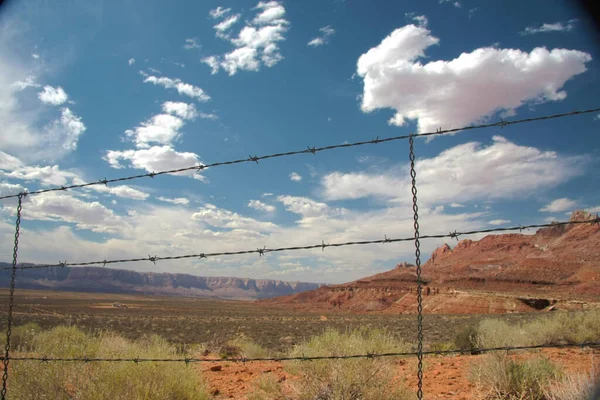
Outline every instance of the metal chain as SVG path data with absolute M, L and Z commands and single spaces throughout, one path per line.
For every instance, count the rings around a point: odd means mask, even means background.
M 410 154 L 409 152 L 410 162 L 410 174 L 412 181 L 412 185 L 411 189 L 413 197 L 414 227 L 414 237 L 415 249 L 417 284 L 417 347 L 418 369 L 417 374 L 418 382 L 417 399 L 422 400 L 423 396 L 423 334 L 422 313 L 423 309 L 422 304 L 422 286 L 421 271 L 420 248 L 419 233 L 418 210 L 417 198 L 416 175 L 415 166 L 414 143 L 413 134 L 409 138 Z
M 5 400 L 6 398 L 9 362 L 10 358 L 10 345 L 12 324 L 14 301 L 15 280 L 17 267 L 18 249 L 22 204 L 22 197 L 21 193 L 18 197 L 17 216 L 15 226 L 15 231 L 13 255 L 11 281 L 9 295 L 9 303 L 7 323 L 6 341 L 4 358 L 3 359 L 3 364 L 4 370 L 2 378 L 2 388 L 0 394 L 0 399 Z

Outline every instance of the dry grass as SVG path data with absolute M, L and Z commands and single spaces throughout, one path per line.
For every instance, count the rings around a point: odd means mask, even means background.
M 547 359 L 542 357 L 521 361 L 512 359 L 504 354 L 494 354 L 488 356 L 472 365 L 470 378 L 476 385 L 479 391 L 484 394 L 484 398 L 508 400 L 548 400 L 546 393 L 551 384 L 562 378 L 562 369 Z
M 317 399 L 330 400 L 353 399 L 375 400 L 398 399 L 414 399 L 414 394 L 397 382 L 393 382 L 394 371 L 391 359 L 374 358 L 376 359 L 363 359 L 329 360 L 305 362 L 299 361 L 291 362 L 285 367 L 288 371 L 299 378 L 291 383 L 295 398 L 302 399 Z M 410 350 L 410 346 L 399 341 L 384 330 L 372 329 L 359 329 L 344 333 L 334 330 L 328 330 L 304 343 L 295 346 L 289 356 L 345 355 L 374 353 L 401 352 Z
M 20 361 L 11 363 L 10 398 L 22 400 L 47 399 L 105 400 L 118 398 L 127 399 L 138 399 L 205 400 L 211 398 L 199 377 L 198 371 L 184 364 L 134 363 L 123 362 L 113 363 L 47 363 Z M 156 335 L 148 336 L 135 343 L 109 332 L 93 336 L 85 333 L 74 327 L 57 327 L 45 332 L 33 325 L 15 329 L 15 355 L 33 354 L 50 357 L 89 357 L 160 358 L 181 357 L 174 346 Z

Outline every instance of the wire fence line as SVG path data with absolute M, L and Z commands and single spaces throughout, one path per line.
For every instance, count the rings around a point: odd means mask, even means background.
M 600 112 L 600 108 L 577 110 L 571 112 L 514 120 L 505 120 L 501 119 L 499 122 L 484 124 L 465 126 L 460 128 L 446 129 L 438 129 L 438 131 L 381 138 L 377 137 L 375 139 L 350 143 L 346 143 L 321 147 L 307 147 L 306 149 L 277 153 L 261 156 L 251 155 L 247 158 L 223 161 L 207 164 L 200 164 L 182 168 L 166 170 L 111 179 L 102 179 L 97 181 L 80 184 L 68 185 L 9 195 L 0 196 L 0 200 L 11 198 L 15 198 L 21 195 L 25 196 L 58 191 L 65 191 L 70 189 L 81 188 L 98 185 L 106 185 L 113 183 L 126 181 L 149 177 L 153 178 L 157 176 L 193 170 L 200 172 L 206 169 L 222 166 L 246 163 L 257 163 L 262 160 L 270 159 L 302 154 L 315 154 L 319 152 L 342 148 L 347 148 L 366 145 L 383 143 L 417 137 L 425 137 L 448 134 L 463 131 L 497 127 L 503 128 L 508 126 L 530 122 L 561 118 L 571 116 Z
M 404 135 L 373 140 L 320 147 L 308 147 L 302 150 L 259 156 L 249 156 L 249 158 L 198 165 L 184 168 L 160 171 L 109 180 L 105 178 L 99 181 L 1 196 L 0 199 L 18 198 L 17 217 L 15 226 L 16 230 L 14 244 L 13 261 L 10 268 L 0 268 L 0 270 L 11 270 L 8 322 L 4 357 L 0 357 L 3 365 L 2 388 L 0 395 L 1 400 L 6 400 L 9 361 L 73 362 L 77 361 L 86 363 L 91 362 L 184 362 L 188 364 L 193 362 L 254 361 L 302 361 L 369 358 L 399 356 L 418 356 L 417 378 L 418 382 L 417 399 L 423 400 L 423 355 L 442 355 L 468 351 L 479 353 L 494 351 L 504 351 L 549 348 L 580 347 L 600 347 L 600 342 L 591 342 L 572 344 L 557 344 L 470 349 L 458 349 L 438 351 L 423 351 L 422 302 L 421 290 L 420 239 L 447 238 L 454 238 L 458 240 L 459 236 L 475 234 L 518 230 L 587 223 L 600 224 L 599 216 L 586 221 L 570 221 L 475 230 L 421 236 L 419 230 L 414 145 L 414 137 L 440 135 L 461 131 L 494 127 L 505 127 L 516 124 L 598 112 L 600 108 L 523 119 L 476 125 L 425 133 Z M 399 242 L 414 241 L 418 288 L 417 305 L 418 314 L 417 335 L 417 351 L 413 352 L 322 356 L 300 357 L 246 358 L 212 359 L 202 358 L 161 359 L 119 358 L 91 358 L 85 357 L 65 358 L 25 356 L 10 357 L 11 345 L 12 312 L 14 305 L 15 275 L 17 270 L 73 266 L 100 265 L 142 261 L 157 261 L 248 254 L 256 253 L 260 256 L 274 252 L 302 250 L 335 247 Z M 201 171 L 213 167 L 253 162 L 257 163 L 261 160 L 310 153 L 314 155 L 318 152 L 335 149 L 389 142 L 402 139 L 409 139 L 410 148 L 409 157 L 411 164 L 414 230 L 414 236 L 407 238 L 389 238 L 384 235 L 384 239 L 330 243 L 323 242 L 314 245 L 256 249 L 225 252 L 202 253 L 160 257 L 156 255 L 141 258 L 119 259 L 75 263 L 61 262 L 57 264 L 35 265 L 17 265 L 17 261 L 22 200 L 28 195 L 67 190 L 136 179 L 193 170 Z
M 11 361 L 67 362 L 80 362 L 84 363 L 105 362 L 131 362 L 135 363 L 154 362 L 173 362 L 194 363 L 249 362 L 272 361 L 278 362 L 293 361 L 308 361 L 331 360 L 358 359 L 369 359 L 389 357 L 403 357 L 416 356 L 420 352 L 390 352 L 386 353 L 372 353 L 348 355 L 306 356 L 283 357 L 231 358 L 142 358 L 104 358 L 82 357 L 60 357 L 26 356 L 10 357 Z M 481 354 L 491 352 L 528 350 L 558 348 L 600 348 L 600 342 L 583 342 L 581 343 L 545 344 L 521 346 L 510 346 L 483 348 L 439 350 L 432 350 L 422 351 L 421 354 L 429 356 L 440 355 L 447 355 L 461 353 Z M 0 360 L 5 359 L 2 356 Z
M 58 268 L 70 266 L 104 266 L 112 264 L 123 263 L 148 261 L 154 263 L 158 261 L 169 260 L 188 259 L 192 258 L 203 259 L 221 256 L 231 256 L 253 254 L 265 255 L 269 253 L 317 249 L 321 249 L 341 247 L 362 245 L 381 244 L 403 242 L 411 242 L 415 240 L 414 236 L 401 238 L 389 238 L 370 240 L 333 243 L 326 243 L 323 241 L 319 244 L 315 244 L 303 246 L 280 247 L 276 248 L 262 248 L 234 251 L 187 254 L 172 256 L 151 256 L 138 258 L 102 260 L 82 262 L 61 262 L 54 264 L 28 265 L 23 264 L 17 267 L 19 270 L 50 268 Z M 456 231 L 443 234 L 419 235 L 419 239 L 428 239 L 451 238 L 458 240 L 459 237 L 476 234 L 523 230 L 559 226 L 586 224 L 595 224 L 600 225 L 600 217 L 596 216 L 595 218 L 583 221 L 565 221 L 540 224 L 534 224 L 464 231 Z M 13 267 L 2 267 L 0 270 L 11 270 Z

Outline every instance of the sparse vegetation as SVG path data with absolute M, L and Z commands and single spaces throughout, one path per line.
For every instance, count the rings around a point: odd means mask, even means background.
M 120 362 L 116 363 L 48 363 L 21 361 L 11 363 L 10 398 L 24 400 L 46 398 L 50 399 L 105 400 L 118 398 L 129 399 L 142 399 L 203 400 L 211 398 L 199 378 L 198 371 L 182 363 L 172 364 Z M 43 331 L 33 324 L 15 328 L 15 355 L 28 354 L 51 357 L 153 358 L 174 358 L 180 356 L 173 345 L 157 335 L 147 336 L 134 343 L 113 333 L 106 332 L 96 336 L 87 334 L 75 327 L 58 326 L 48 331 Z
M 594 394 L 595 384 L 598 380 L 591 374 L 582 374 L 568 375 L 558 382 L 552 382 L 545 390 L 545 395 L 548 400 L 590 400 Z
M 511 358 L 505 354 L 493 354 L 487 356 L 482 360 L 473 364 L 470 378 L 477 386 L 479 391 L 484 394 L 486 398 L 508 400 L 547 400 L 546 392 L 551 383 L 556 381 L 562 377 L 562 372 L 561 368 L 547 359 L 542 357 L 520 361 Z
M 299 399 L 328 399 L 332 400 L 351 399 L 375 399 L 379 400 L 388 399 L 412 399 L 415 395 L 405 388 L 398 389 L 399 383 L 392 384 L 394 373 L 392 366 L 392 360 L 381 358 L 368 359 L 326 360 L 320 361 L 304 362 L 300 361 L 290 362 L 287 367 L 288 371 L 300 378 L 292 383 L 293 389 L 297 394 Z M 290 356 L 343 355 L 395 352 L 401 352 L 410 350 L 410 346 L 399 341 L 384 330 L 374 329 L 359 329 L 343 333 L 330 329 L 304 343 L 295 346 L 291 352 Z
M 481 321 L 477 330 L 477 347 L 523 346 L 544 344 L 579 343 L 596 341 L 600 340 L 600 311 L 590 311 L 588 312 L 559 312 L 527 322 L 513 325 L 499 319 L 488 319 Z

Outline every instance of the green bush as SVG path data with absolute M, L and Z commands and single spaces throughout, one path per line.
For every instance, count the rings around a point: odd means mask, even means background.
M 392 382 L 394 375 L 392 360 L 388 358 L 376 358 L 368 359 L 297 361 L 290 362 L 286 366 L 286 370 L 299 378 L 289 381 L 295 394 L 294 398 L 305 399 L 339 400 L 348 399 L 380 400 L 393 399 L 413 399 L 415 395 L 398 382 Z M 386 331 L 362 329 L 341 333 L 335 330 L 329 329 L 322 334 L 294 347 L 289 355 L 293 357 L 307 357 L 323 355 L 336 356 L 376 353 L 399 352 L 405 352 L 410 350 L 410 346 L 397 340 Z M 264 397 L 268 398 L 282 398 L 280 397 Z
M 45 398 L 50 399 L 102 400 L 115 399 L 138 399 L 203 400 L 211 398 L 200 379 L 197 370 L 182 363 L 165 364 L 146 362 L 141 363 L 125 362 L 63 362 L 41 363 L 37 361 L 16 361 L 11 364 L 10 386 L 8 393 L 11 399 L 30 400 Z M 15 352 L 16 356 L 28 354 L 50 357 L 153 358 L 173 358 L 178 357 L 176 348 L 160 337 L 155 335 L 146 337 L 137 342 L 132 342 L 112 333 L 103 333 L 95 336 L 87 334 L 76 328 L 60 326 L 48 331 L 38 331 L 30 337 L 26 352 Z
M 494 354 L 485 357 L 482 361 L 473 363 L 470 378 L 481 392 L 488 398 L 508 400 L 547 400 L 546 391 L 552 382 L 556 381 L 562 377 L 562 372 L 560 368 L 547 359 L 541 357 L 522 361 L 514 360 L 504 354 Z

